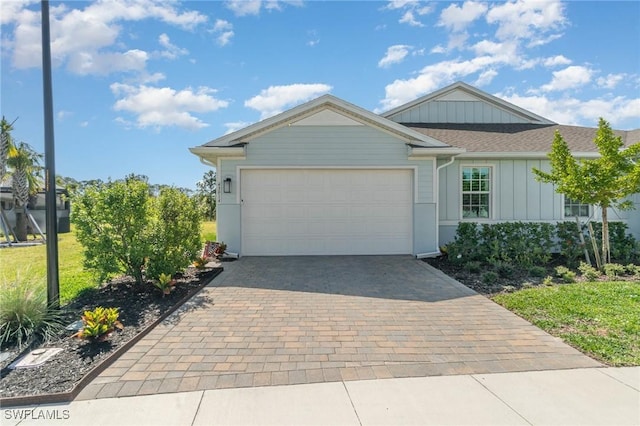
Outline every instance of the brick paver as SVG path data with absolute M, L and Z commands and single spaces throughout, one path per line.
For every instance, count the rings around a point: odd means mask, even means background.
M 226 270 L 198 295 L 146 336 L 83 390 L 80 399 L 226 388 L 437 375 L 466 374 L 595 367 L 598 363 L 424 263 L 408 256 L 243 258 L 236 262 L 223 264 Z

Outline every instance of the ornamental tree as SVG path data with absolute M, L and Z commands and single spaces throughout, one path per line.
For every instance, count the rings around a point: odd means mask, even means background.
M 556 131 L 549 156 L 552 170 L 548 173 L 535 168 L 533 170 L 537 181 L 554 184 L 556 192 L 561 193 L 568 197 L 581 203 L 596 205 L 602 210 L 602 243 L 603 263 L 610 263 L 610 254 L 607 209 L 612 206 L 621 209 L 631 209 L 634 205 L 629 201 L 622 201 L 627 197 L 636 193 L 640 193 L 640 143 L 636 143 L 623 149 L 624 145 L 621 136 L 616 136 L 606 120 L 600 117 L 598 128 L 594 142 L 598 149 L 600 157 L 592 159 L 576 159 L 572 154 L 566 142 L 558 130 Z

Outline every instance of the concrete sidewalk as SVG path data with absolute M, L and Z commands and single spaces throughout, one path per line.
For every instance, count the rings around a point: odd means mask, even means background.
M 71 403 L 7 409 L 1 412 L 2 426 L 55 424 L 74 425 L 355 425 L 417 425 L 442 424 L 461 425 L 640 425 L 640 367 L 625 368 L 599 368 L 491 374 L 382 379 L 282 386 L 225 389 L 79 401 Z

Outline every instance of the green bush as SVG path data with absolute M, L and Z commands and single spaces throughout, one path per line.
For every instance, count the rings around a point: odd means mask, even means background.
M 612 261 L 623 264 L 630 263 L 640 263 L 640 242 L 635 239 L 632 235 L 628 233 L 628 226 L 622 222 L 609 222 L 609 241 Z M 594 233 L 599 237 L 601 234 L 602 224 L 598 222 L 593 224 Z
M 478 273 L 482 270 L 480 261 L 470 261 L 464 264 L 464 269 L 469 272 L 472 273 Z
M 449 261 L 455 264 L 462 264 L 471 261 L 476 261 L 481 260 L 484 258 L 481 245 L 479 239 L 479 230 L 476 223 L 472 222 L 462 222 L 458 224 L 455 240 L 446 246 Z
M 511 264 L 507 262 L 501 261 L 497 261 L 493 262 L 493 267 L 500 277 L 507 278 L 509 278 L 513 276 L 515 272 L 515 267 Z
M 146 277 L 158 278 L 161 273 L 172 275 L 186 268 L 199 254 L 201 247 L 200 236 L 201 216 L 197 203 L 175 188 L 163 188 L 157 198 L 151 197 L 148 183 L 139 177 L 131 175 L 123 180 L 88 186 L 73 198 L 72 221 L 76 227 L 78 240 L 84 248 L 85 265 L 98 273 L 100 280 L 122 273 L 130 275 L 139 283 Z
M 486 284 L 490 284 L 494 283 L 498 281 L 499 277 L 497 273 L 493 271 L 488 271 L 482 274 L 482 282 Z
M 533 277 L 539 277 L 541 278 L 545 276 L 547 272 L 546 268 L 539 266 L 536 265 L 529 268 L 528 271 L 529 275 Z
M 153 216 L 149 234 L 151 243 L 146 273 L 147 278 L 158 279 L 162 273 L 171 276 L 188 267 L 199 255 L 202 247 L 200 232 L 200 228 L 202 220 L 200 209 L 196 201 L 175 188 L 164 188 L 157 199 L 154 199 Z
M 579 238 L 578 227 L 576 222 L 569 221 L 567 222 L 558 222 L 556 225 L 556 235 L 558 243 L 560 255 L 564 258 L 566 264 L 574 267 L 578 265 L 581 259 L 584 260 L 584 249 Z M 587 230 L 586 226 L 582 226 L 582 231 L 585 236 L 585 244 L 588 240 Z M 590 251 L 592 252 L 590 245 L 587 245 Z
M 613 263 L 608 263 L 610 264 L 605 264 L 603 268 L 606 276 L 612 278 L 626 274 L 625 273 L 627 268 L 624 266 L 619 264 Z
M 4 280 L 0 285 L 0 349 L 16 344 L 20 348 L 36 339 L 48 340 L 53 337 L 61 330 L 63 326 L 59 311 L 47 308 L 46 290 L 46 279 L 42 277 L 35 277 L 23 278 L 19 276 L 13 281 Z
M 631 263 L 626 266 L 626 268 L 627 272 L 631 275 L 637 278 L 640 278 L 640 266 L 632 263 Z
M 562 266 L 559 266 L 555 268 L 556 274 L 559 278 L 563 278 L 561 279 L 566 283 L 575 283 L 576 281 L 576 273 L 572 271 L 566 267 Z
M 601 274 L 600 273 L 597 269 L 590 265 L 586 263 L 582 262 L 580 262 L 578 269 L 585 278 L 590 281 L 594 281 L 598 279 L 599 278 Z
M 149 187 L 146 182 L 131 176 L 122 180 L 87 186 L 72 199 L 73 208 L 71 217 L 76 229 L 77 238 L 84 248 L 85 266 L 98 273 L 100 281 L 119 273 L 125 273 L 131 276 L 138 282 L 142 282 L 146 258 L 150 253 L 150 241 L 148 233 L 148 225 L 150 212 Z

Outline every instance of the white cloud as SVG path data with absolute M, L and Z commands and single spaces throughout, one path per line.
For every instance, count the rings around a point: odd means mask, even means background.
M 446 53 L 446 49 L 442 46 L 441 45 L 437 45 L 431 49 L 430 53 L 434 53 L 439 54 Z
M 473 84 L 475 86 L 480 87 L 485 86 L 491 83 L 494 78 L 498 75 L 497 71 L 493 69 L 488 69 L 480 74 L 480 75 L 477 79 Z
M 456 32 L 464 30 L 468 25 L 486 13 L 487 9 L 486 5 L 482 3 L 471 1 L 466 1 L 461 7 L 456 4 L 452 4 L 441 12 L 440 19 L 437 25 L 446 27 Z
M 593 74 L 592 70 L 583 66 L 570 66 L 562 70 L 553 72 L 553 76 L 551 82 L 542 86 L 540 89 L 546 92 L 570 89 L 585 85 L 585 84 L 590 82 Z
M 622 81 L 627 77 L 628 74 L 622 73 L 620 74 L 608 74 L 607 76 L 598 78 L 597 81 L 598 86 L 608 89 L 613 89 Z M 640 115 L 640 110 L 639 113 Z
M 79 123 L 79 126 L 82 127 L 88 127 L 89 123 L 88 121 L 83 121 Z
M 389 47 L 388 47 L 385 55 L 378 63 L 378 67 L 383 68 L 387 68 L 393 64 L 402 62 L 409 53 L 413 46 L 405 45 L 394 45 Z
M 263 7 L 267 10 L 282 10 L 282 4 L 286 4 L 298 7 L 302 6 L 303 2 L 300 0 L 280 1 L 276 0 L 269 0 L 265 1 L 259 0 L 229 0 L 225 2 L 225 6 L 237 16 L 258 15 Z
M 627 120 L 637 120 L 640 116 L 640 98 L 628 98 L 623 96 L 585 100 L 569 97 L 565 97 L 557 99 L 539 95 L 527 96 L 521 96 L 517 94 L 505 94 L 497 93 L 498 97 L 561 124 L 596 127 L 600 116 L 611 122 L 613 127 L 623 128 Z
M 260 94 L 244 102 L 245 106 L 256 110 L 261 113 L 261 120 L 282 112 L 285 108 L 289 108 L 317 97 L 330 91 L 332 87 L 325 84 L 317 83 L 315 84 L 295 84 L 279 86 L 271 86 L 267 89 L 263 89 Z
M 160 55 L 168 59 L 176 59 L 177 57 L 185 55 L 189 53 L 187 49 L 179 47 L 171 43 L 169 36 L 164 33 L 160 35 L 158 40 L 160 45 L 166 49 L 162 51 L 161 50 Z
M 244 128 L 248 126 L 253 123 L 242 121 L 238 121 L 236 122 L 232 122 L 224 123 L 224 125 L 227 129 L 224 134 L 226 135 L 232 133 L 236 131 Z
M 195 11 L 179 11 L 173 2 L 146 0 L 100 0 L 87 4 L 84 8 L 71 9 L 64 5 L 50 8 L 52 55 L 53 66 L 66 65 L 71 72 L 83 74 L 104 74 L 120 71 L 138 71 L 145 66 L 148 54 L 139 49 L 123 47 L 119 39 L 122 29 L 121 22 L 155 19 L 188 30 L 206 21 L 207 17 Z M 11 56 L 13 66 L 21 69 L 41 66 L 41 44 L 40 13 L 38 9 L 32 10 L 23 4 L 18 8 L 13 4 L 9 15 L 5 16 L 5 5 L 3 2 L 3 24 L 13 24 L 3 42 Z
M 423 23 L 419 21 L 416 17 L 427 15 L 433 11 L 433 6 L 416 0 L 390 0 L 384 8 L 384 9 L 393 10 L 401 10 L 402 15 L 398 22 L 407 24 L 411 26 L 420 27 L 424 27 Z
M 233 24 L 225 20 L 221 19 L 217 19 L 211 31 L 217 35 L 216 39 L 216 43 L 221 46 L 227 45 L 235 34 L 233 30 Z
M 113 94 L 119 98 L 114 105 L 114 110 L 128 112 L 136 116 L 136 126 L 140 128 L 152 127 L 157 128 L 168 126 L 177 126 L 193 130 L 209 126 L 191 113 L 201 113 L 212 112 L 228 106 L 228 101 L 216 99 L 213 95 L 217 90 L 207 87 L 201 87 L 196 90 L 189 88 L 178 91 L 169 87 L 155 87 L 144 85 L 132 85 L 121 83 L 113 83 L 110 87 Z M 120 118 L 120 122 L 126 122 L 125 119 Z
M 542 45 L 545 40 L 549 41 L 547 33 L 559 30 L 568 22 L 564 14 L 564 8 L 560 1 L 556 0 L 550 1 L 532 1 L 518 0 L 496 5 L 490 8 L 486 17 L 488 23 L 498 25 L 496 35 L 499 40 L 522 39 L 529 39 Z
M 543 61 L 544 66 L 549 67 L 553 67 L 559 65 L 567 65 L 572 63 L 572 61 L 564 56 L 562 55 L 557 55 L 557 56 L 545 58 Z
M 59 121 L 62 121 L 67 118 L 73 115 L 73 112 L 64 110 L 60 110 L 57 114 L 57 117 Z

